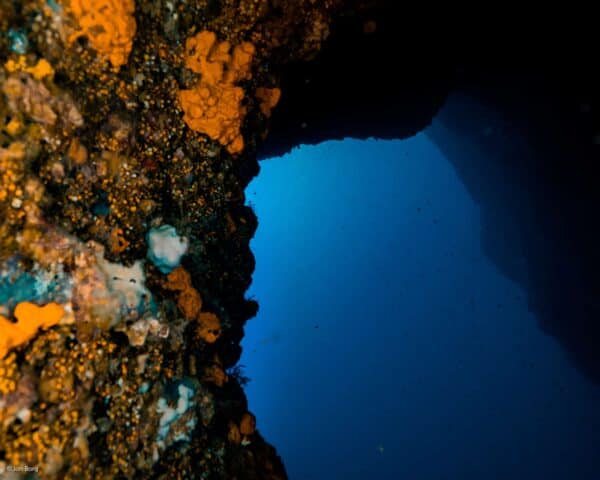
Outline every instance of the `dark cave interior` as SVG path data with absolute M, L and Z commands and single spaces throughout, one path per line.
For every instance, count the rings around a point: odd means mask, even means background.
M 526 288 L 530 307 L 537 316 L 540 328 L 558 340 L 578 369 L 595 382 L 600 381 L 600 356 L 597 347 L 600 340 L 599 271 L 597 212 L 600 201 L 599 179 L 600 117 L 599 76 L 592 61 L 593 43 L 584 10 L 570 16 L 568 12 L 549 12 L 547 22 L 521 13 L 518 17 L 506 7 L 493 17 L 482 12 L 478 23 L 457 12 L 439 12 L 435 20 L 428 11 L 411 12 L 393 2 L 368 2 L 356 15 L 340 15 L 321 54 L 313 62 L 289 65 L 282 75 L 283 96 L 268 138 L 259 153 L 261 159 L 277 157 L 299 144 L 315 144 L 329 139 L 356 138 L 407 138 L 427 127 L 453 92 L 463 95 L 473 105 L 499 112 L 504 121 L 504 135 L 481 141 L 478 147 L 486 152 L 491 164 L 470 164 L 457 146 L 440 144 L 482 211 L 482 243 L 499 270 Z M 481 116 L 466 108 L 462 113 L 443 119 L 448 128 L 460 134 L 483 128 Z M 526 254 L 525 272 L 514 267 L 516 243 Z M 527 160 L 511 154 L 515 143 L 521 143 L 534 153 Z M 580 25 L 576 33 L 567 37 L 558 33 L 573 21 Z M 527 192 L 527 205 L 512 193 L 518 188 Z M 505 186 L 503 195 L 495 188 L 500 180 Z M 508 228 L 508 219 L 519 228 Z

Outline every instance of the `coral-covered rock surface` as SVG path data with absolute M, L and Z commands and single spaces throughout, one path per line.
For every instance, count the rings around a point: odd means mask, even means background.
M 257 304 L 245 297 L 255 263 L 249 245 L 258 221 L 245 203 L 244 189 L 258 170 L 255 150 L 266 135 L 270 116 L 281 96 L 277 65 L 315 57 L 328 35 L 330 22 L 342 1 L 192 0 L 92 0 L 0 0 L 0 470 L 11 479 L 33 474 L 42 479 L 151 478 L 286 479 L 285 470 L 273 447 L 265 443 L 247 406 L 238 362 L 244 323 L 257 312 Z

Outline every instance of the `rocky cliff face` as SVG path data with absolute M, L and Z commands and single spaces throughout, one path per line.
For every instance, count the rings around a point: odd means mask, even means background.
M 240 0 L 150 1 L 0 0 L 0 302 L 0 467 L 6 471 L 36 469 L 41 478 L 139 478 L 276 479 L 287 477 L 277 453 L 258 433 L 243 392 L 244 376 L 237 367 L 244 324 L 257 313 L 257 303 L 245 298 L 255 263 L 249 245 L 258 221 L 245 202 L 244 188 L 259 169 L 257 159 L 282 153 L 297 144 L 347 136 L 397 138 L 413 135 L 427 125 L 453 87 L 467 86 L 475 91 L 506 69 L 491 41 L 488 69 L 460 50 L 457 31 L 471 33 L 448 17 L 436 22 L 431 12 L 413 12 L 386 1 Z M 597 163 L 555 161 L 546 172 L 553 177 L 575 168 L 570 188 L 585 193 L 588 207 L 597 204 Z M 579 68 L 572 78 L 585 78 L 586 63 L 542 64 L 540 79 L 566 79 L 570 68 Z M 590 81 L 589 99 L 582 103 L 597 120 L 595 84 Z M 590 228 L 581 257 L 598 244 Z M 591 121 L 571 131 L 579 143 Z M 591 135 L 582 155 L 597 155 Z M 595 263 L 584 271 L 595 286 Z M 580 361 L 591 366 L 597 357 L 590 353 Z M 484 38 L 496 40 L 493 33 L 484 30 Z M 592 220 L 584 215 L 578 227 Z
M 244 323 L 256 313 L 257 303 L 244 298 L 254 266 L 249 242 L 257 225 L 255 215 L 245 204 L 244 188 L 258 169 L 255 150 L 266 134 L 270 117 L 281 96 L 279 70 L 285 63 L 315 57 L 342 2 L 285 1 L 109 2 L 52 1 L 0 2 L 0 77 L 2 122 L 0 136 L 0 296 L 2 300 L 0 350 L 0 468 L 16 477 L 34 468 L 42 478 L 285 478 L 285 470 L 275 452 L 258 433 L 243 392 L 244 378 L 237 365 Z

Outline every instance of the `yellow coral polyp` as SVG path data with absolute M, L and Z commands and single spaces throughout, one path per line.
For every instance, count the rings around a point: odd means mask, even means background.
M 68 42 L 72 43 L 78 38 L 83 36 L 87 37 L 92 48 L 109 60 L 113 67 L 118 68 L 127 63 L 137 28 L 134 16 L 135 5 L 133 0 L 69 0 L 68 5 L 68 10 L 77 22 L 80 29 L 68 37 Z
M 0 315 L 0 359 L 4 358 L 10 350 L 23 344 L 26 343 L 34 337 L 40 329 L 46 329 L 58 324 L 64 316 L 64 308 L 59 304 L 52 302 L 40 307 L 30 302 L 21 302 L 16 307 L 14 311 L 14 316 L 18 321 L 15 323 Z
M 21 165 L 26 153 L 24 144 L 20 142 L 13 142 L 7 149 L 0 148 L 0 204 L 5 201 L 11 201 L 15 198 L 15 194 L 19 191 L 19 183 L 21 179 Z
M 6 359 L 0 359 L 0 395 L 7 395 L 15 391 L 17 386 L 18 368 L 15 355 L 11 353 Z
M 19 56 L 18 60 L 10 59 L 5 63 L 4 67 L 8 73 L 21 72 L 25 72 L 31 74 L 36 80 L 41 80 L 47 77 L 53 77 L 54 73 L 54 70 L 50 63 L 45 59 L 40 59 L 34 66 L 27 66 L 26 56 Z
M 229 42 L 218 43 L 214 32 L 203 31 L 186 41 L 185 63 L 187 68 L 201 75 L 199 83 L 192 89 L 179 91 L 179 100 L 184 113 L 184 121 L 192 130 L 203 133 L 222 144 L 232 154 L 239 154 L 244 149 L 244 142 L 240 130 L 246 111 L 242 103 L 244 92 L 236 83 L 250 78 L 250 67 L 256 48 L 247 41 L 235 47 L 232 53 Z
M 19 134 L 21 132 L 23 125 L 18 119 L 14 118 L 13 118 L 6 124 L 5 129 L 11 136 L 15 136 Z

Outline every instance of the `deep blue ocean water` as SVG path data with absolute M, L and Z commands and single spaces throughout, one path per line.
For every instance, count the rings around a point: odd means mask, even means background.
M 408 140 L 331 141 L 315 146 L 301 146 L 283 157 L 261 162 L 261 173 L 249 186 L 246 194 L 260 221 L 252 246 L 257 261 L 250 294 L 260 302 L 259 315 L 247 324 L 241 363 L 251 380 L 247 388 L 250 409 L 257 415 L 259 431 L 279 450 L 291 479 L 390 479 L 535 480 L 600 479 L 600 389 L 577 370 L 559 343 L 541 330 L 535 313 L 530 307 L 527 292 L 489 259 L 482 246 L 482 211 L 438 145 L 440 139 L 463 148 L 470 162 L 487 162 L 481 151 L 469 147 L 469 139 L 458 139 L 436 119 L 430 128 Z M 511 243 L 512 270 L 526 277 L 525 254 Z M 508 197 L 515 194 L 500 179 L 495 185 L 481 185 Z M 494 135 L 493 127 L 482 125 L 472 136 Z M 490 241 L 500 249 L 508 242 L 500 233 Z

